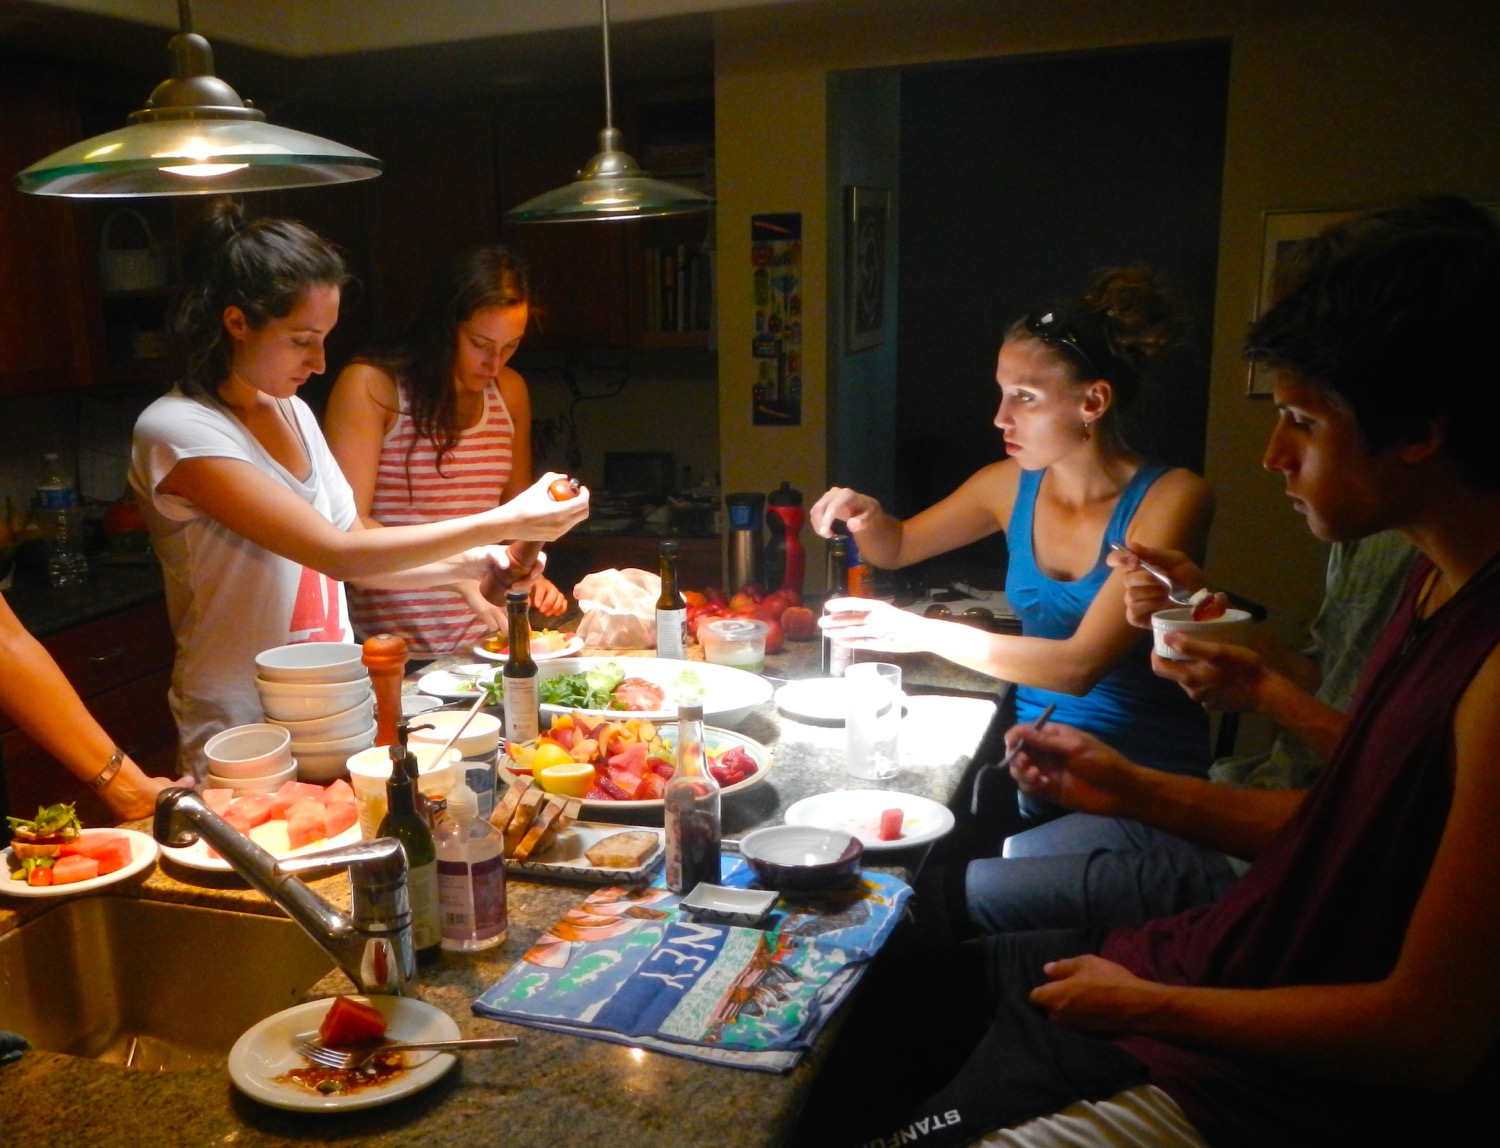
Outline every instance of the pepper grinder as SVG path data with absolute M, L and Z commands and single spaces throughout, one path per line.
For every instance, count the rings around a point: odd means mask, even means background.
M 377 729 L 374 745 L 381 746 L 397 744 L 398 739 L 397 725 L 402 721 L 401 693 L 407 658 L 407 642 L 402 638 L 382 633 L 365 640 L 362 650 L 362 660 L 369 673 L 375 698 Z

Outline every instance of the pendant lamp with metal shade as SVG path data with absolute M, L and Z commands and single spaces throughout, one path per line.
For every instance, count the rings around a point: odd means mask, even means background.
M 564 222 L 643 218 L 699 213 L 711 209 L 714 198 L 688 187 L 651 178 L 622 147 L 623 135 L 613 124 L 612 82 L 610 54 L 608 0 L 600 0 L 603 44 L 606 125 L 599 135 L 599 152 L 586 163 L 571 183 L 533 198 L 505 213 L 506 222 L 520 223 Z
M 129 126 L 73 144 L 24 169 L 13 180 L 21 192 L 77 198 L 176 196 L 260 191 L 348 182 L 378 176 L 382 163 L 362 152 L 310 134 L 269 124 L 264 113 L 243 101 L 228 84 L 214 76 L 211 45 L 192 31 L 190 0 L 179 0 L 180 31 L 168 42 L 171 76 L 154 89 L 144 108 L 129 115 Z

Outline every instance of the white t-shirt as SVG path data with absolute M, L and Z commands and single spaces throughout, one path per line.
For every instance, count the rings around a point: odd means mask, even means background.
M 165 577 L 167 604 L 177 646 L 169 700 L 180 733 L 179 767 L 201 778 L 207 770 L 202 748 L 207 739 L 224 728 L 263 720 L 256 687 L 254 657 L 267 648 L 300 641 L 352 641 L 343 584 L 258 546 L 218 523 L 185 498 L 159 493 L 158 486 L 180 460 L 207 457 L 241 459 L 299 496 L 340 529 L 349 529 L 357 516 L 352 492 L 307 405 L 298 398 L 278 401 L 299 433 L 312 470 L 304 482 L 274 460 L 234 416 L 209 400 L 190 397 L 175 389 L 149 406 L 136 422 L 129 483 L 145 515 Z

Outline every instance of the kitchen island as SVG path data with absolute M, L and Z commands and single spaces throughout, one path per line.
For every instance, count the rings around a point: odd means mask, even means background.
M 154 1074 L 52 1052 L 33 1051 L 0 1068 L 0 1126 L 32 1145 L 289 1145 L 302 1143 L 459 1145 L 656 1144 L 772 1145 L 789 1143 L 797 1113 L 838 1029 L 838 1017 L 799 1066 L 783 1076 L 718 1066 L 609 1043 L 474 1018 L 469 1007 L 543 932 L 590 892 L 587 886 L 514 879 L 510 884 L 510 933 L 503 945 L 482 954 L 445 954 L 436 970 L 423 972 L 414 994 L 454 1017 L 465 1036 L 510 1032 L 522 1038 L 519 1049 L 465 1055 L 454 1069 L 428 1089 L 383 1107 L 341 1114 L 293 1113 L 267 1107 L 237 1093 L 221 1063 Z M 739 730 L 770 745 L 776 761 L 764 782 L 725 800 L 725 833 L 734 837 L 755 825 L 778 822 L 791 800 L 826 789 L 883 787 L 949 800 L 960 789 L 970 757 L 989 735 L 997 704 L 991 697 L 913 696 L 902 732 L 902 771 L 889 783 L 858 782 L 842 771 L 842 732 L 783 719 L 768 702 L 748 717 Z M 279 910 L 230 875 L 207 875 L 164 862 L 140 880 L 113 886 L 107 894 L 274 915 Z M 926 656 L 907 656 L 907 687 L 970 690 L 995 684 Z M 202 983 L 180 985 L 183 1009 L 210 1010 L 229 987 L 212 979 L 213 955 L 204 955 Z M 804 643 L 769 661 L 766 672 L 789 677 L 806 673 L 817 643 Z M 43 912 L 56 901 L 0 902 L 0 934 Z M 332 973 L 313 989 L 312 997 L 350 991 L 342 973 Z M 317 889 L 335 904 L 348 896 L 345 878 L 317 881 Z M 920 863 L 919 850 L 867 855 L 868 862 Z M 48 985 L 0 985 L 0 992 L 47 992 Z

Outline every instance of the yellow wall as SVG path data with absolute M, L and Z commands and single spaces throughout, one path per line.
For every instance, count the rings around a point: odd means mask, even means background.
M 719 15 L 715 18 L 720 352 L 720 431 L 725 489 L 768 490 L 784 477 L 814 498 L 825 486 L 826 268 L 826 77 L 831 70 L 1227 37 L 1232 53 L 1206 471 L 1219 496 L 1210 570 L 1225 583 L 1271 606 L 1279 628 L 1290 634 L 1308 621 L 1320 597 L 1323 552 L 1286 504 L 1279 479 L 1259 471 L 1258 459 L 1272 415 L 1266 402 L 1246 400 L 1238 346 L 1253 308 L 1259 272 L 1263 210 L 1360 207 L 1423 191 L 1444 190 L 1500 201 L 1500 6 L 1489 0 L 1254 0 L 1139 0 L 1124 6 L 1077 0 L 814 0 Z M 751 428 L 749 339 L 748 217 L 764 211 L 801 211 L 805 222 L 805 424 L 798 430 Z M 1100 108 L 1100 115 L 1129 114 L 1123 93 L 1121 109 Z

